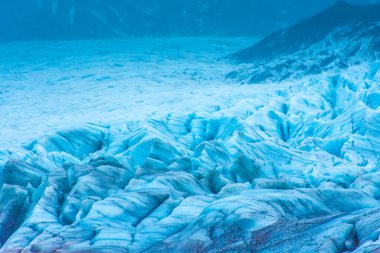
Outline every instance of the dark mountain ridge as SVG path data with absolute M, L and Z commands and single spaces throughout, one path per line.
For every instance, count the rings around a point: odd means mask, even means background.
M 251 63 L 255 65 L 251 71 L 251 82 L 263 81 L 268 79 L 273 81 L 286 78 L 290 76 L 301 76 L 320 72 L 327 69 L 346 67 L 349 65 L 369 60 L 376 60 L 380 51 L 380 4 L 362 6 L 360 5 L 352 5 L 345 2 L 339 2 L 324 11 L 289 28 L 274 33 L 266 37 L 253 46 L 237 53 L 232 57 L 242 62 Z

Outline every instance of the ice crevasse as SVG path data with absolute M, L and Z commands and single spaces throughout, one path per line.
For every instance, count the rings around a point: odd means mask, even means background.
M 365 71 L 351 71 L 363 66 L 352 67 L 340 75 L 318 75 L 290 83 L 266 84 L 258 98 L 246 98 L 227 108 L 215 107 L 210 111 L 176 113 L 140 121 L 126 121 L 121 128 L 87 125 L 81 128 L 64 130 L 37 139 L 18 152 L 2 151 L 0 158 L 0 251 L 45 252 L 239 252 L 342 252 L 347 251 L 370 252 L 380 248 L 380 158 L 380 78 L 377 65 L 372 65 Z

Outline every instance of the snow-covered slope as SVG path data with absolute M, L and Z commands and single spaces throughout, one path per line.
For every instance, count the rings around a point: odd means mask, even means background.
M 363 6 L 353 5 L 343 2 L 338 2 L 337 4 L 313 17 L 305 20 L 291 27 L 275 33 L 265 38 L 253 46 L 232 56 L 242 62 L 252 63 L 253 66 L 246 68 L 244 72 L 231 73 L 231 77 L 239 76 L 239 78 L 247 79 L 252 83 L 268 80 L 272 81 L 281 80 L 291 77 L 302 77 L 306 75 L 320 73 L 323 71 L 336 70 L 352 65 L 372 61 L 379 59 L 380 51 L 380 4 Z
M 218 35 L 223 36 L 262 36 L 289 25 L 314 14 L 332 4 L 334 0 L 243 0 L 109 0 L 0 0 L 0 41 L 7 40 L 52 40 L 86 38 L 119 38 L 135 36 L 197 36 L 201 35 L 206 36 Z
M 0 153 L 0 252 L 252 252 L 375 252 L 380 249 L 380 172 L 380 80 L 379 65 L 366 63 L 349 67 L 338 75 L 327 73 L 304 77 L 297 81 L 251 85 L 241 85 L 230 80 L 225 81 L 222 74 L 238 67 L 217 58 L 236 50 L 236 45 L 248 42 L 210 39 L 184 40 L 146 40 L 134 41 L 135 45 L 122 41 L 45 43 L 41 53 L 35 43 L 7 44 L 8 49 L 3 51 L 2 70 L 6 75 L 0 76 L 2 87 L 1 119 L 18 131 L 19 140 L 29 131 L 53 129 L 66 120 L 66 130 L 58 130 L 34 140 L 20 148 L 10 148 Z M 79 115 L 96 124 L 80 124 Z M 27 98 L 28 85 L 34 86 L 32 98 Z M 33 107 L 37 107 L 40 114 L 33 114 Z M 53 90 L 62 96 L 52 96 Z

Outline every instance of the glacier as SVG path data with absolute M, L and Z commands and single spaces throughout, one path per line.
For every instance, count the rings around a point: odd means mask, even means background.
M 60 41 L 26 41 L 0 43 L 0 252 L 290 252 L 380 252 L 380 86 L 379 37 L 377 5 L 362 8 L 361 12 L 351 12 L 355 6 L 339 3 L 314 17 L 264 38 L 240 37 L 187 37 Z M 289 48 L 287 35 L 307 28 L 303 25 L 317 22 L 344 7 L 350 14 L 327 29 L 308 31 L 319 35 L 306 43 L 303 37 Z M 320 48 L 335 50 L 334 58 L 326 64 L 327 53 Z M 268 45 L 270 56 L 258 57 Z M 354 45 L 359 45 L 361 49 L 350 53 Z M 277 52 L 273 49 L 280 45 L 286 45 Z M 371 19 L 362 19 L 369 11 Z M 351 30 L 353 24 L 361 28 Z
M 0 219 L 1 251 L 50 252 L 248 252 L 252 249 L 258 252 L 341 252 L 345 251 L 368 252 L 379 248 L 380 225 L 378 221 L 380 189 L 379 159 L 380 147 L 380 79 L 379 64 L 360 64 L 339 72 L 327 72 L 295 80 L 251 85 L 236 83 L 223 77 L 218 70 L 225 69 L 226 73 L 238 66 L 220 58 L 235 51 L 238 45 L 249 44 L 252 39 L 186 39 L 145 40 L 162 49 L 155 55 L 141 55 L 142 41 L 103 41 L 105 47 L 118 45 L 126 50 L 136 43 L 141 48 L 128 54 L 107 52 L 114 60 L 108 69 L 106 56 L 98 55 L 99 47 L 91 47 L 91 42 L 67 42 L 46 44 L 50 52 L 36 59 L 40 52 L 30 49 L 36 46 L 33 42 L 20 43 L 30 56 L 22 65 L 18 56 L 12 53 L 12 43 L 3 52 L 10 71 L 1 77 L 3 84 L 13 84 L 2 88 L 2 112 L 14 112 L 18 115 L 3 113 L 2 122 L 11 122 L 14 116 L 26 123 L 19 128 L 2 129 L 12 142 L 4 142 L 0 158 Z M 34 105 L 40 111 L 43 105 L 50 108 L 46 115 L 61 114 L 61 107 L 70 108 L 71 115 L 35 119 L 44 123 L 47 129 L 28 121 Z M 65 100 L 58 100 L 51 94 L 52 82 L 62 77 L 58 84 L 65 93 Z M 25 85 L 32 85 L 33 106 L 26 99 L 13 101 L 9 94 L 24 97 Z M 68 122 L 66 129 L 54 129 L 67 119 L 74 118 L 78 110 L 86 116 L 76 122 Z M 66 66 L 67 78 L 63 78 L 51 61 Z M 92 87 L 81 92 L 70 86 L 73 80 L 83 82 L 81 87 Z M 61 50 L 66 46 L 78 49 L 77 63 L 69 56 L 76 51 Z M 50 133 L 34 140 L 28 137 L 49 129 Z M 94 96 L 97 101 L 87 107 L 79 104 Z M 35 77 L 36 82 L 28 84 L 20 73 Z M 120 55 L 123 64 L 120 71 L 115 71 L 114 65 Z M 83 70 L 99 72 L 99 61 L 105 76 L 92 75 Z M 112 99 L 113 112 L 108 106 L 111 93 L 121 95 Z M 127 80 L 128 73 L 133 65 L 136 77 Z M 179 57 L 173 53 L 184 52 L 187 47 L 189 54 Z M 192 59 L 194 50 L 205 58 Z M 149 68 L 158 62 L 163 64 L 157 69 Z M 13 144 L 22 141 L 26 143 L 18 148 Z M 215 60 L 215 65 L 203 63 Z M 98 116 L 99 122 L 91 121 Z

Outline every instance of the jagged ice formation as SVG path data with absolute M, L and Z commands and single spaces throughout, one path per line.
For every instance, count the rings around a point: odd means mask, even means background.
M 76 129 L 63 130 L 38 139 L 26 146 L 22 152 L 2 154 L 1 163 L 0 228 L 2 250 L 78 252 L 79 251 L 126 252 L 230 251 L 285 252 L 314 252 L 320 250 L 327 252 L 378 250 L 380 226 L 378 216 L 380 185 L 379 162 L 380 140 L 380 104 L 378 67 L 374 66 L 367 68 L 363 66 L 338 75 L 316 76 L 296 82 L 258 86 L 256 96 L 239 101 L 229 108 L 217 108 L 213 111 L 176 113 L 137 122 L 129 121 L 120 129 L 90 125 Z
M 380 248 L 380 157 L 380 83 L 378 6 L 356 8 L 340 3 L 322 13 L 293 27 L 265 38 L 259 43 L 235 56 L 247 64 L 236 64 L 222 58 L 248 42 L 243 39 L 144 39 L 124 41 L 17 43 L 2 44 L 0 63 L 0 89 L 1 133 L 0 170 L 0 252 L 321 252 L 378 252 Z M 9 145 L 27 140 L 41 132 L 45 134 L 18 147 Z M 336 54 L 320 51 L 323 47 L 336 50 Z M 347 15 L 336 16 L 341 7 Z M 327 22 L 331 16 L 336 18 L 333 23 Z M 298 38 L 286 34 L 302 34 Z M 258 71 L 257 66 L 266 71 Z

